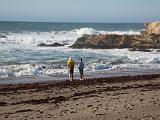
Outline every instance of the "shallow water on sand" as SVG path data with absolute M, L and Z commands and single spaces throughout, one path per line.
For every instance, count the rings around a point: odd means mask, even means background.
M 120 49 L 103 50 L 81 49 L 72 49 L 67 47 L 51 48 L 43 48 L 35 46 L 27 46 L 17 45 L 9 44 L 11 45 L 6 44 L 8 45 L 3 45 L 0 49 L 0 78 L 14 77 L 31 76 L 31 77 L 42 76 L 65 75 L 68 73 L 66 63 L 69 56 L 72 56 L 76 63 L 75 69 L 75 73 L 79 73 L 78 72 L 77 66 L 80 58 L 82 58 L 84 62 L 85 66 L 85 73 L 89 74 L 90 73 L 102 73 L 114 70 L 119 71 L 136 71 L 153 70 L 151 69 L 158 70 L 160 67 L 160 54 L 155 49 L 151 52 L 143 52 L 135 51 L 137 52 L 132 52 L 127 49 L 123 49 L 119 50 Z

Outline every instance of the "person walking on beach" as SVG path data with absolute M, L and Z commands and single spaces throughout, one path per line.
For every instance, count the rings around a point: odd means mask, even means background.
M 80 62 L 78 66 L 79 71 L 80 75 L 80 80 L 84 80 L 84 64 L 81 58 L 80 61 Z
M 73 57 L 70 57 L 67 62 L 68 69 L 69 75 L 70 82 L 71 81 L 73 81 L 73 79 L 74 67 L 75 63 L 73 59 L 71 58 Z

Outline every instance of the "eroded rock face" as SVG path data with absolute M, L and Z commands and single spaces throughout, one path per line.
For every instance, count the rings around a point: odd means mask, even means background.
M 134 41 L 134 35 L 121 35 L 111 34 L 107 34 L 105 35 L 98 35 L 82 36 L 82 37 L 77 39 L 77 41 L 70 47 L 75 48 L 90 48 L 99 49 L 97 48 L 101 49 L 105 49 L 120 48 L 130 48 L 132 44 L 132 41 Z
M 153 22 L 149 23 L 146 23 L 145 26 L 146 32 L 149 34 L 154 34 L 152 33 L 156 34 L 160 34 L 160 22 Z
M 76 42 L 74 43 L 75 44 L 70 47 L 75 48 L 94 48 L 96 49 L 101 48 L 105 49 L 114 48 L 129 47 L 130 46 L 129 42 L 130 44 L 130 41 L 128 41 L 128 37 L 130 36 L 124 35 L 125 36 L 119 35 L 114 34 L 112 35 L 107 34 L 105 35 L 91 35 L 85 36 L 87 35 L 80 37 L 82 38 L 78 38 Z
M 4 35 L 0 34 L 0 38 L 8 38 Z
M 160 48 L 160 36 L 159 32 L 160 28 L 159 23 L 154 24 L 150 23 L 151 24 L 146 24 L 146 30 L 139 35 L 120 35 L 114 34 L 96 35 L 84 35 L 80 38 L 78 38 L 76 42 L 70 47 L 75 48 L 87 48 L 100 49 L 104 49 L 121 48 L 133 48 L 137 50 L 141 50 L 143 51 L 144 49 L 155 48 L 155 49 Z

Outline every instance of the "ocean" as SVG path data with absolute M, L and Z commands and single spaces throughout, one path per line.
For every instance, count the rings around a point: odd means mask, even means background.
M 144 23 L 60 23 L 34 22 L 0 22 L 0 79 L 13 78 L 22 77 L 20 78 L 31 77 L 40 77 L 63 76 L 67 75 L 67 68 L 66 64 L 68 57 L 72 56 L 76 63 L 75 70 L 75 74 L 78 74 L 77 64 L 78 64 L 80 58 L 82 58 L 84 62 L 85 66 L 85 74 L 92 74 L 96 75 L 101 74 L 112 73 L 112 71 L 122 71 L 120 72 L 129 71 L 148 71 L 159 70 L 160 66 L 160 54 L 156 50 L 152 50 L 152 52 L 142 52 L 138 51 L 132 52 L 127 49 L 94 50 L 92 49 L 73 49 L 69 48 L 76 40 L 84 34 L 90 34 L 88 35 L 97 34 L 107 34 L 105 33 L 114 34 L 140 34 L 140 31 L 144 29 Z M 38 47 L 37 45 L 41 43 L 51 44 L 56 42 L 65 44 L 65 47 Z

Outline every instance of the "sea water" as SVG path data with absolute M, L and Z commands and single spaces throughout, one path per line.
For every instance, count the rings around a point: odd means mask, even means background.
M 132 52 L 127 49 L 94 50 L 92 49 L 73 49 L 69 48 L 76 40 L 84 34 L 90 34 L 88 35 L 97 34 L 107 34 L 105 33 L 114 34 L 140 34 L 140 31 L 144 29 L 144 23 L 57 23 L 35 22 L 0 22 L 0 36 L 7 36 L 0 38 L 0 77 L 1 79 L 21 77 L 33 77 L 56 76 L 60 76 L 67 75 L 67 67 L 66 63 L 69 56 L 73 57 L 76 62 L 75 70 L 75 74 L 78 73 L 77 65 L 79 61 L 77 61 L 81 58 L 83 59 L 85 66 L 85 74 L 92 74 L 96 75 L 101 74 L 112 73 L 112 71 L 148 71 L 159 70 L 160 66 L 160 54 L 156 50 L 152 50 L 152 52 L 142 52 L 138 51 Z M 61 43 L 66 45 L 63 47 L 38 47 L 37 45 L 41 43 L 51 44 L 56 42 Z

